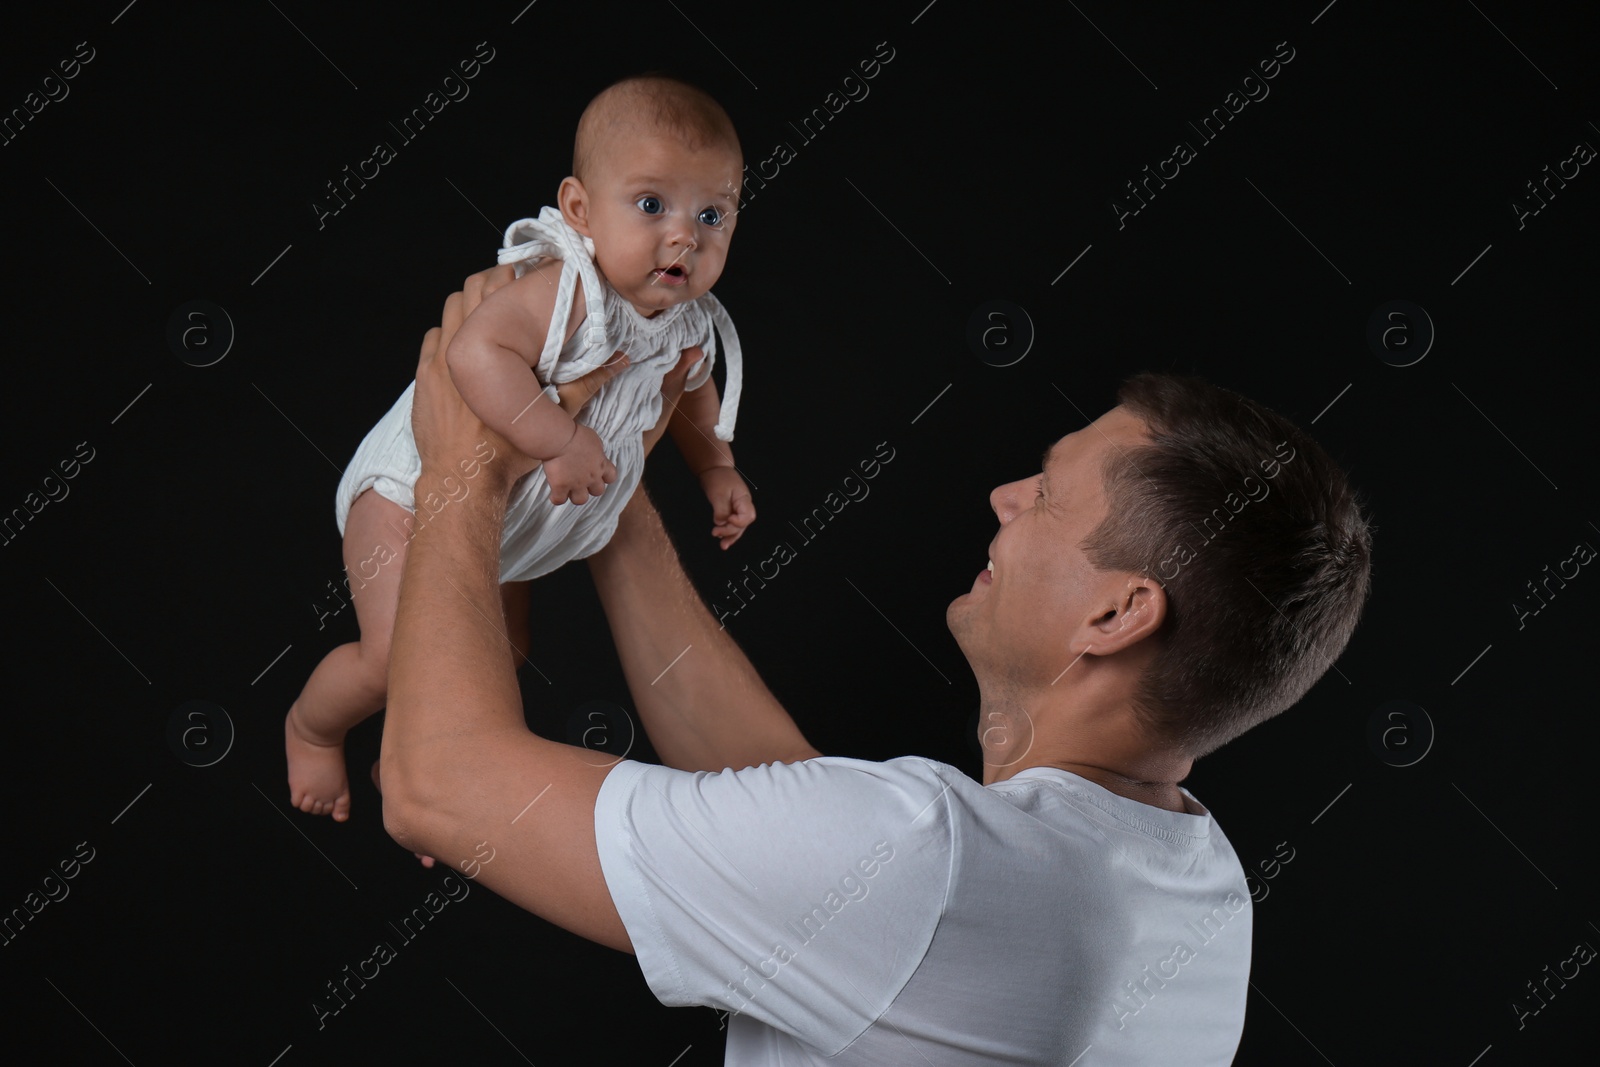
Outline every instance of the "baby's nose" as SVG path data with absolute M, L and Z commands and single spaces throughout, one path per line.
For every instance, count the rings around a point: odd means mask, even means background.
M 694 221 L 690 220 L 679 220 L 672 227 L 669 234 L 669 243 L 675 246 L 686 246 L 693 248 L 697 246 Z

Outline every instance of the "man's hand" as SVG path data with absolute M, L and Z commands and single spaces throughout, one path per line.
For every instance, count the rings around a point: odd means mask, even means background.
M 515 271 L 511 265 L 501 265 L 469 276 L 464 282 L 462 291 L 453 295 L 446 303 L 444 319 L 440 327 L 430 331 L 424 342 L 425 351 L 431 342 L 439 353 L 444 352 L 460 323 L 491 293 L 515 280 Z M 663 410 L 657 425 L 643 435 L 644 454 L 648 455 L 666 431 L 673 411 L 684 390 L 690 370 L 703 356 L 702 350 L 697 346 L 685 350 L 678 365 L 664 377 L 662 386 Z M 627 355 L 619 352 L 612 360 L 579 379 L 557 386 L 561 407 L 573 418 L 604 384 L 629 366 Z
M 515 450 L 505 439 L 482 423 L 461 398 L 452 381 L 444 354 L 469 310 L 463 293 L 452 294 L 446 301 L 440 325 L 426 332 L 420 352 L 413 403 L 412 422 L 418 453 L 425 471 L 433 470 L 454 476 L 457 464 L 481 454 L 478 447 L 486 441 L 493 450 L 493 460 L 484 466 L 496 473 L 498 483 L 507 487 L 536 466 L 537 461 Z M 482 299 L 481 285 L 472 306 Z
M 717 466 L 701 472 L 699 478 L 703 489 L 712 506 L 715 524 L 712 532 L 725 550 L 732 546 L 757 516 L 747 484 L 733 467 Z
M 591 398 L 598 393 L 603 385 L 629 366 L 629 358 L 626 353 L 618 352 L 608 362 L 580 378 L 557 386 L 561 408 L 574 419 Z

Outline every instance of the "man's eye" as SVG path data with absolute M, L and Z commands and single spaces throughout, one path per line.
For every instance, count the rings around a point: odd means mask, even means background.
M 662 213 L 663 207 L 659 198 L 652 196 L 643 196 L 636 201 L 636 206 L 647 215 L 655 215 Z
M 719 210 L 713 207 L 708 207 L 700 213 L 700 221 L 704 224 L 710 226 L 717 226 L 722 222 L 723 217 Z

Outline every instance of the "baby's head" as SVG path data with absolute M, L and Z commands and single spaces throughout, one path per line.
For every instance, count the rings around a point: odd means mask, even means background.
M 728 114 L 705 92 L 669 76 L 646 75 L 620 80 L 593 98 L 580 119 L 575 142 L 573 175 L 562 181 L 557 202 L 568 224 L 594 241 L 597 266 L 613 288 L 647 317 L 708 292 L 721 275 L 736 219 L 743 166 L 739 142 Z

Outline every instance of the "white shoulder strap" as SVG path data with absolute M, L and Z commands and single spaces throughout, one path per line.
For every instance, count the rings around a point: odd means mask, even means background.
M 576 284 L 581 277 L 587 304 L 586 349 L 604 353 L 599 358 L 602 362 L 612 354 L 605 326 L 605 300 L 593 258 L 593 241 L 569 227 L 556 208 L 545 206 L 537 218 L 525 218 L 514 223 L 505 231 L 504 244 L 498 255 L 499 264 L 514 264 L 518 278 L 543 259 L 561 258 L 562 266 L 551 321 L 538 364 L 539 377 L 550 382 L 566 339 Z
M 709 292 L 702 296 L 712 321 L 722 340 L 722 348 L 725 361 L 726 388 L 722 400 L 719 419 L 714 431 L 717 439 L 732 442 L 742 388 L 742 352 L 738 336 L 730 317 L 716 297 Z

